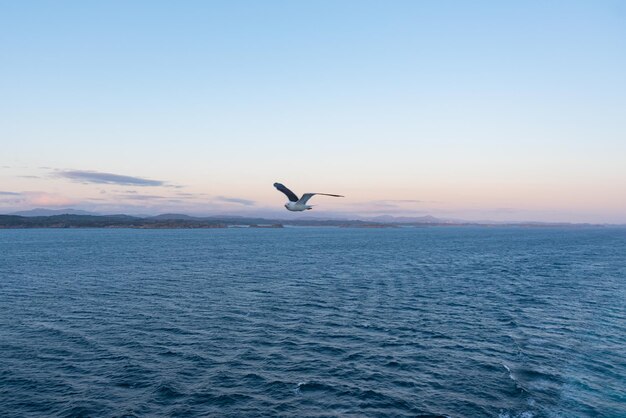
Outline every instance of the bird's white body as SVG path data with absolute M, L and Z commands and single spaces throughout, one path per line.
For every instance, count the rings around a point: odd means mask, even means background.
M 336 197 L 344 197 L 340 195 L 321 193 L 306 193 L 299 197 L 281 183 L 274 183 L 274 187 L 281 192 L 287 196 L 289 200 L 284 206 L 287 210 L 295 212 L 299 212 L 312 209 L 314 206 L 307 205 L 308 201 L 315 195 L 320 195 Z
M 289 201 L 284 205 L 287 210 L 296 212 L 308 210 L 312 209 L 312 206 L 308 205 L 299 202 L 293 202 Z

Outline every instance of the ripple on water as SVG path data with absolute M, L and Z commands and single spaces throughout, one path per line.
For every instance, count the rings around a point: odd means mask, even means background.
M 380 230 L 291 228 L 280 230 L 32 230 L 0 231 L 0 405 L 0 416 L 382 416 L 539 418 L 561 416 L 626 416 L 623 377 L 626 373 L 624 335 L 626 272 L 626 230 L 606 228 L 555 229 L 515 228 L 450 228 Z

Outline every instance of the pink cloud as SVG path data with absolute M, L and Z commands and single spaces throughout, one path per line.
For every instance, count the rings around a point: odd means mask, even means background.
M 45 192 L 26 192 L 22 194 L 26 197 L 28 204 L 36 206 L 60 206 L 71 205 L 77 203 L 77 201 L 58 194 L 49 193 Z

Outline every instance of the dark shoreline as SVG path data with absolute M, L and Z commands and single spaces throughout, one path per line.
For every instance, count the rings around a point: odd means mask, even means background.
M 331 227 L 380 229 L 410 227 L 459 227 L 463 226 L 486 227 L 531 227 L 535 228 L 558 227 L 584 228 L 589 227 L 603 227 L 607 225 L 595 224 L 546 223 L 532 222 L 508 223 L 456 222 L 375 222 L 357 220 L 321 220 L 317 219 L 305 220 L 278 220 L 259 218 L 225 217 L 196 218 L 182 215 L 178 219 L 169 214 L 144 218 L 125 215 L 68 215 L 39 216 L 31 217 L 12 215 L 0 215 L 0 229 L 23 229 L 46 228 L 62 229 L 73 228 L 114 228 L 137 229 L 213 229 L 238 228 L 282 228 L 286 226 L 298 227 Z

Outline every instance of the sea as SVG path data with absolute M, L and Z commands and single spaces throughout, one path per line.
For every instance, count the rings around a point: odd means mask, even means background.
M 288 227 L 280 229 L 255 228 L 156 230 L 122 229 L 42 229 L 0 230 L 0 417 L 11 417 L 461 417 L 535 418 L 542 417 L 626 417 L 626 227 L 443 227 L 374 229 Z

